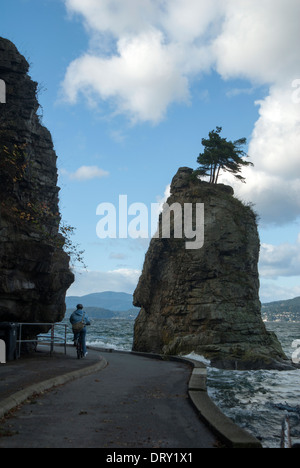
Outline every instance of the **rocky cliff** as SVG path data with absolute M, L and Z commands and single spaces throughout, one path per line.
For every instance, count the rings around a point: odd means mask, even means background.
M 248 369 L 267 368 L 285 368 L 286 359 L 280 344 L 274 334 L 267 332 L 261 317 L 261 305 L 259 299 L 259 289 L 258 264 L 260 244 L 255 216 L 251 208 L 244 205 L 235 198 L 232 187 L 221 185 L 212 185 L 194 178 L 192 169 L 182 167 L 172 181 L 170 197 L 167 201 L 168 206 L 179 202 L 184 214 L 184 204 L 194 204 L 194 230 L 198 231 L 195 216 L 196 204 L 204 204 L 204 243 L 202 248 L 188 250 L 185 238 L 174 238 L 174 217 L 171 223 L 171 238 L 153 238 L 146 256 L 142 274 L 134 296 L 134 305 L 142 308 L 135 324 L 134 342 L 133 349 L 137 351 L 151 352 L 173 355 L 194 352 L 210 359 L 215 366 L 223 368 Z M 159 224 L 160 236 L 162 228 L 162 215 Z
M 56 322 L 63 318 L 65 311 L 65 293 L 75 279 L 69 268 L 69 258 L 63 250 L 64 239 L 59 234 L 60 218 L 58 204 L 57 170 L 56 163 L 57 158 L 49 131 L 41 124 L 38 114 L 37 85 L 28 75 L 29 64 L 10 41 L 0 38 L 0 79 L 6 83 L 6 103 L 0 103 L 0 321 L 33 322 Z

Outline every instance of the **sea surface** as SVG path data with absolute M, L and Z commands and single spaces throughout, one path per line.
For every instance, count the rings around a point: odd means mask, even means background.
M 280 448 L 280 443 L 282 422 L 286 415 L 290 417 L 292 443 L 300 443 L 300 370 L 286 371 L 282 372 L 261 370 L 257 371 L 227 371 L 219 370 L 208 365 L 208 393 L 221 410 L 236 423 L 261 440 L 264 448 Z M 134 321 L 127 320 L 95 319 L 88 329 L 87 341 L 88 345 L 101 348 L 109 348 L 117 350 L 130 351 L 132 347 Z M 300 339 L 300 323 L 272 322 L 266 323 L 267 329 L 276 333 L 288 358 L 296 350 L 292 348 L 293 341 Z M 195 359 L 204 360 L 201 356 L 193 354 L 188 356 Z M 72 341 L 71 329 L 67 340 Z
M 261 440 L 263 447 L 268 448 L 280 448 L 282 422 L 287 415 L 290 419 L 292 443 L 300 443 L 300 370 L 286 371 L 268 371 L 264 370 L 254 371 L 222 371 L 208 366 L 208 391 L 209 395 L 222 411 L 236 423 Z M 294 351 L 292 344 L 294 340 L 300 339 L 300 323 L 282 322 L 265 323 L 268 330 L 275 332 L 287 356 L 291 358 Z

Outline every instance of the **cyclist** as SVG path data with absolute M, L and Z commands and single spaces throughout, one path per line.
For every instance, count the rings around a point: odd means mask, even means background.
M 87 356 L 86 341 L 86 335 L 87 331 L 86 326 L 92 325 L 91 324 L 91 323 L 88 316 L 84 310 L 83 309 L 83 305 L 78 303 L 76 311 L 73 312 L 70 318 L 70 321 L 72 325 L 74 336 L 74 342 L 76 341 L 79 336 L 80 339 L 82 344 L 82 348 L 84 356 L 85 357 Z

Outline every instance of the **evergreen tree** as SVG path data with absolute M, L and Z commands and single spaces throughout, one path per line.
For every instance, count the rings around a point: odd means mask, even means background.
M 208 139 L 202 139 L 202 144 L 204 148 L 204 152 L 199 154 L 197 161 L 200 166 L 195 173 L 201 177 L 208 176 L 210 177 L 209 183 L 213 184 L 217 184 L 219 176 L 221 171 L 232 173 L 236 178 L 245 183 L 245 178 L 240 175 L 242 167 L 253 165 L 252 163 L 242 158 L 249 157 L 242 148 L 247 142 L 246 138 L 242 138 L 233 142 L 221 137 L 222 127 L 216 127 L 216 130 L 210 131 Z

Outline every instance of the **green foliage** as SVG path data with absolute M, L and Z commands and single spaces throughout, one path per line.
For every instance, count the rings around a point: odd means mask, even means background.
M 287 300 L 277 301 L 265 304 L 262 304 L 262 315 L 265 320 L 270 321 L 295 322 L 300 322 L 300 297 L 295 297 L 297 298 Z
M 64 250 L 69 256 L 74 266 L 77 264 L 81 264 L 85 268 L 87 268 L 84 261 L 84 250 L 80 250 L 80 245 L 74 243 L 71 238 L 74 234 L 76 229 L 72 226 L 71 226 L 64 222 L 60 223 L 60 233 L 63 238 L 63 246 Z
M 233 142 L 221 137 L 222 127 L 216 127 L 216 130 L 210 131 L 208 139 L 202 138 L 202 144 L 204 148 L 204 152 L 199 154 L 197 161 L 200 166 L 195 172 L 197 176 L 210 178 L 209 182 L 216 185 L 221 171 L 231 173 L 238 179 L 243 182 L 245 182 L 245 178 L 241 176 L 242 167 L 253 165 L 252 163 L 242 158 L 247 158 L 247 155 L 242 148 L 247 142 L 246 138 L 242 138 Z

